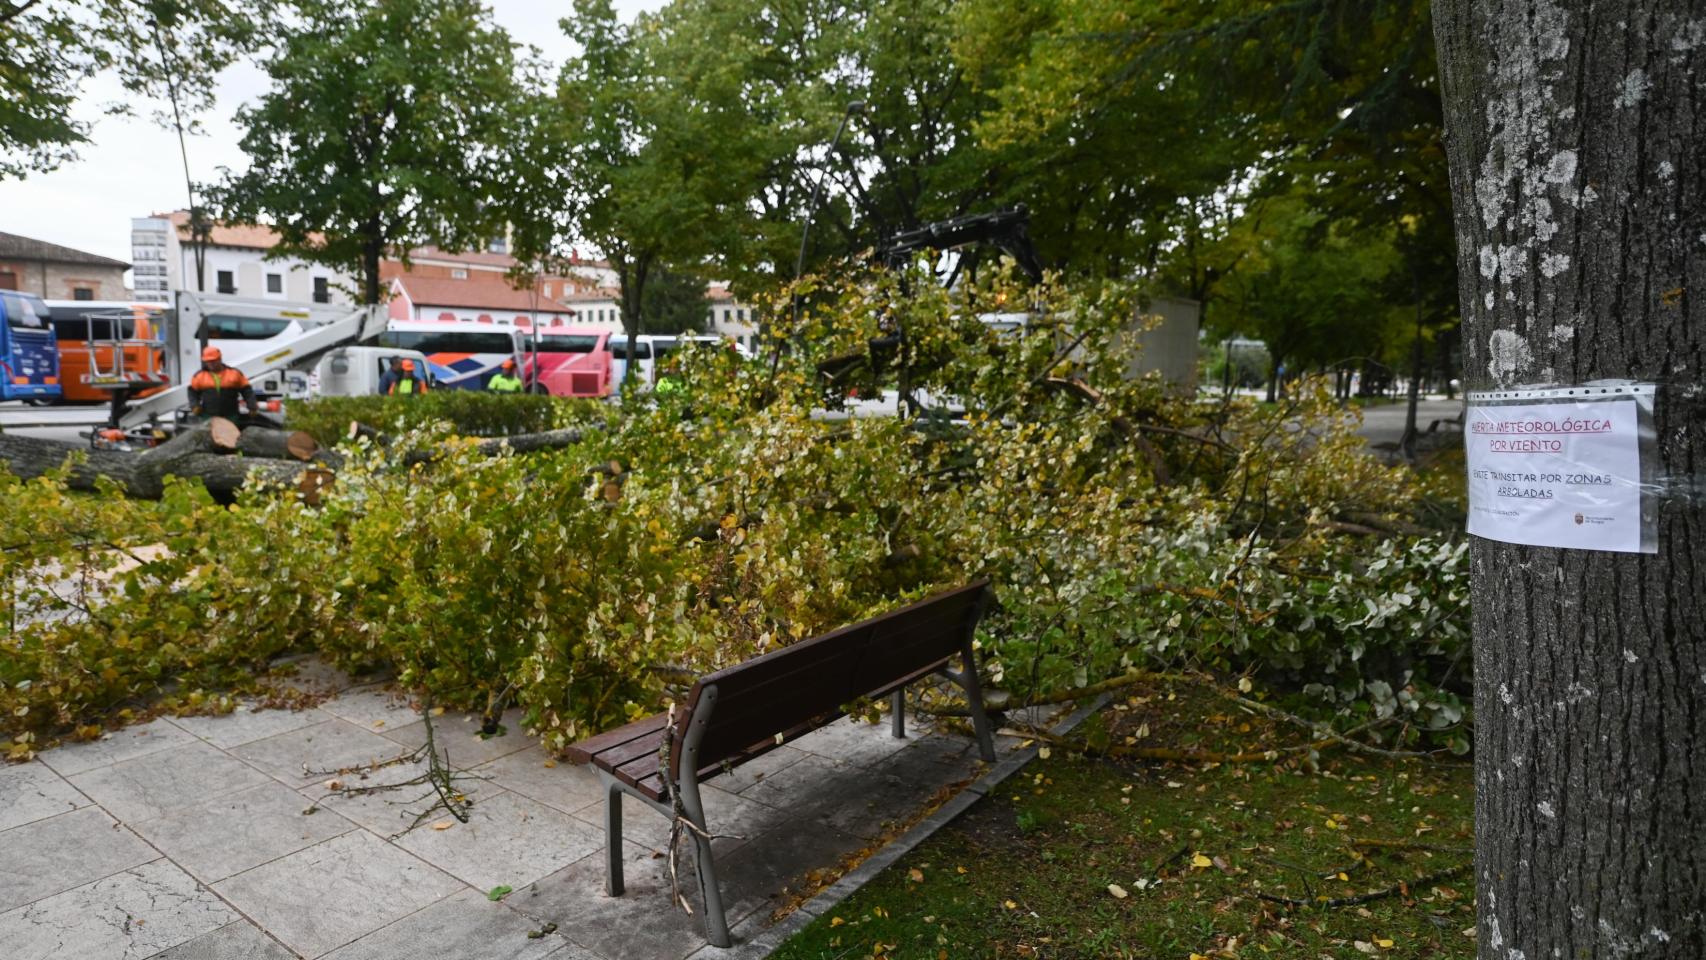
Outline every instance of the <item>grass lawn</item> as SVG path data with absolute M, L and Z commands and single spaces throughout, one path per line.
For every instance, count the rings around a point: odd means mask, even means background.
M 1337 751 L 1323 753 L 1315 770 L 1301 753 L 1276 762 L 1190 765 L 1089 758 L 1054 748 L 857 893 L 774 952 L 776 960 L 883 957 L 1154 958 L 1473 958 L 1475 951 L 1471 856 L 1473 816 L 1472 769 L 1465 761 L 1372 759 Z M 1235 711 L 1211 695 L 1182 687 L 1121 703 L 1090 723 L 1117 743 L 1227 751 L 1279 748 L 1298 742 L 1298 734 Z M 1263 894 L 1310 904 L 1290 905 L 1263 899 Z M 1360 903 L 1340 900 L 1384 893 Z

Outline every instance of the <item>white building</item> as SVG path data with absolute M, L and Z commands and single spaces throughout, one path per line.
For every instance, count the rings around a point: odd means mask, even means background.
M 714 333 L 731 338 L 750 349 L 756 349 L 759 345 L 759 323 L 756 309 L 742 303 L 723 285 L 713 284 L 707 288 L 707 316 L 706 333 Z
M 132 219 L 133 284 L 137 300 L 170 303 L 178 290 L 226 294 L 259 299 L 338 304 L 352 304 L 350 293 L 359 287 L 355 279 L 346 273 L 294 257 L 266 258 L 278 241 L 277 235 L 267 227 L 214 224 L 207 240 L 201 285 L 196 285 L 195 248 L 190 231 L 188 211 L 180 211 Z

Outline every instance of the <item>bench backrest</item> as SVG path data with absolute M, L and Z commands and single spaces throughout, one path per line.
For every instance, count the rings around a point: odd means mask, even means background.
M 699 679 L 678 719 L 670 759 L 672 777 L 679 777 L 680 743 L 700 704 L 703 691 L 714 686 L 717 693 L 698 747 L 697 764 L 701 769 L 744 754 L 758 744 L 837 712 L 840 706 L 881 691 L 943 663 L 969 643 L 983 610 L 987 581 L 980 580 L 963 587 L 939 593 L 892 612 L 787 646 Z

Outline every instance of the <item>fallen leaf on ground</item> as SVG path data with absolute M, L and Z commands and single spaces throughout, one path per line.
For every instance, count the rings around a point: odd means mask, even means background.
M 922 882 L 924 879 L 924 875 L 922 871 L 916 868 L 911 868 L 908 873 L 909 878 L 914 882 Z
M 512 892 L 513 888 L 508 885 L 499 885 L 492 888 L 487 894 L 488 900 L 495 902 L 499 901 Z
M 449 829 L 453 825 L 451 820 L 442 820 L 432 824 L 432 829 L 436 831 L 441 831 Z
M 1127 891 L 1122 887 L 1116 884 L 1109 884 L 1107 888 L 1108 892 L 1116 899 L 1125 899 L 1128 895 Z

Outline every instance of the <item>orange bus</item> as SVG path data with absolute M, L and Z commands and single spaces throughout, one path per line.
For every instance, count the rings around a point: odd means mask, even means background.
M 90 381 L 132 385 L 132 397 L 147 396 L 168 384 L 164 363 L 163 320 L 164 304 L 124 301 L 49 300 L 47 304 L 58 346 L 64 402 L 108 402 L 112 387 L 102 389 Z

